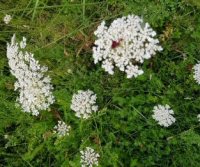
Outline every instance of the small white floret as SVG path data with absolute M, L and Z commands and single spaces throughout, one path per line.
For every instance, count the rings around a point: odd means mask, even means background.
M 22 40 L 20 43 L 20 46 L 23 50 L 26 46 L 26 38 L 24 36 Z
M 58 121 L 58 123 L 54 128 L 54 133 L 58 134 L 59 137 L 62 137 L 67 135 L 68 137 L 69 133 L 70 130 L 72 128 L 64 122 L 62 121 Z
M 9 23 L 12 19 L 11 15 L 6 14 L 4 18 L 3 19 L 3 20 L 5 24 L 9 24 Z

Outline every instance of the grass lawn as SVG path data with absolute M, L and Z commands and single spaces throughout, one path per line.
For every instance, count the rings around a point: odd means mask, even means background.
M 200 112 L 200 86 L 193 78 L 194 73 L 193 66 L 200 61 L 200 0 L 17 0 L 0 0 L 0 7 L 0 140 L 0 167 L 80 167 L 80 151 L 88 147 L 93 148 L 100 156 L 98 160 L 100 167 L 145 167 L 149 166 L 156 167 L 200 167 L 200 123 L 196 117 Z M 128 79 L 124 73 L 116 68 L 114 75 L 110 75 L 101 67 L 101 63 L 94 64 L 92 49 L 95 39 L 94 32 L 104 19 L 109 25 L 114 19 L 131 14 L 138 15 L 157 32 L 157 36 L 163 49 L 150 59 L 145 61 L 141 66 L 145 73 L 135 78 Z M 34 54 L 34 58 L 38 60 L 40 64 L 48 67 L 48 74 L 51 79 L 55 101 L 47 111 L 41 111 L 38 117 L 23 112 L 20 107 L 16 107 L 16 99 L 19 95 L 19 91 L 14 91 L 14 85 L 16 78 L 11 74 L 6 53 L 6 43 L 10 42 L 12 34 L 16 34 L 17 40 L 21 40 L 23 36 L 27 38 L 27 50 Z M 80 90 L 88 90 L 92 90 L 97 96 L 98 112 L 94 114 L 87 120 L 78 118 L 70 107 L 73 94 Z M 162 127 L 152 118 L 153 108 L 159 104 L 167 104 L 173 109 L 176 122 L 168 127 Z M 71 126 L 69 134 L 63 137 L 56 136 L 53 132 L 54 127 L 60 119 Z M 12 19 L 9 24 L 4 24 L 3 19 L 6 14 L 12 15 Z

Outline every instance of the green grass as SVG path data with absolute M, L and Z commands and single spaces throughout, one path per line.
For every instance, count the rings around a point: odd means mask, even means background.
M 0 20 L 7 14 L 11 14 L 13 18 L 9 26 L 0 21 L 0 135 L 0 166 L 17 167 L 29 166 L 76 167 L 80 166 L 80 150 L 88 146 L 92 147 L 100 154 L 99 167 L 136 167 L 151 166 L 198 167 L 200 156 L 200 126 L 196 116 L 200 113 L 200 86 L 194 81 L 192 67 L 200 58 L 200 0 L 104 0 L 100 1 L 90 0 L 75 1 L 57 0 L 2 0 L 0 4 Z M 137 78 L 127 79 L 125 74 L 116 70 L 114 76 L 108 75 L 99 65 L 94 65 L 92 55 L 92 47 L 95 39 L 93 32 L 102 20 L 111 21 L 116 18 L 127 14 L 135 14 L 140 16 L 154 28 L 164 50 L 142 65 L 145 73 Z M 6 42 L 9 42 L 14 32 L 18 37 L 27 36 L 28 48 L 42 64 L 49 67 L 49 74 L 52 79 L 56 101 L 51 107 L 49 111 L 42 111 L 39 117 L 30 116 L 14 106 L 18 92 L 14 92 L 14 86 L 15 78 L 10 74 L 6 54 Z M 100 111 L 87 121 L 82 121 L 76 117 L 70 107 L 72 95 L 78 91 L 92 89 L 97 95 L 97 101 Z M 160 127 L 152 118 L 152 108 L 158 104 L 169 104 L 175 112 L 176 123 L 168 128 Z M 72 127 L 70 135 L 61 139 L 56 138 L 52 133 L 52 129 L 60 118 Z M 69 68 L 73 73 L 68 73 Z

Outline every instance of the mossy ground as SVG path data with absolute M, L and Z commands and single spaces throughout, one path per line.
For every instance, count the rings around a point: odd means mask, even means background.
M 200 156 L 200 126 L 196 115 L 200 113 L 200 86 L 194 81 L 192 67 L 200 58 L 200 0 L 101 0 L 74 0 L 73 2 L 65 0 L 0 0 L 0 16 L 2 20 L 5 14 L 11 14 L 13 18 L 10 24 L 6 25 L 1 20 L 0 27 L 0 157 L 0 166 L 18 167 L 29 166 L 76 167 L 80 166 L 80 150 L 88 146 L 93 147 L 100 155 L 99 166 L 106 167 L 134 167 L 153 166 L 198 167 Z M 116 70 L 113 76 L 109 75 L 101 68 L 100 64 L 94 66 L 92 55 L 92 47 L 95 39 L 93 32 L 102 20 L 111 21 L 116 18 L 128 14 L 140 15 L 145 21 L 149 23 L 156 32 L 163 48 L 162 52 L 158 53 L 151 59 L 145 62 L 142 67 L 146 73 L 137 78 L 127 79 L 125 74 Z M 23 36 L 27 37 L 28 48 L 42 64 L 49 67 L 49 74 L 52 79 L 56 101 L 51 107 L 49 111 L 42 111 L 39 117 L 30 116 L 14 106 L 18 92 L 14 92 L 14 86 L 15 78 L 10 74 L 6 54 L 6 42 L 9 42 L 14 32 L 19 39 Z M 70 109 L 72 95 L 79 90 L 90 89 L 96 93 L 98 98 L 99 112 L 90 119 L 86 121 L 78 119 Z M 175 112 L 176 123 L 168 128 L 160 127 L 152 118 L 152 108 L 158 104 L 169 104 Z M 62 120 L 71 125 L 72 129 L 69 136 L 59 139 L 51 133 L 58 120 Z

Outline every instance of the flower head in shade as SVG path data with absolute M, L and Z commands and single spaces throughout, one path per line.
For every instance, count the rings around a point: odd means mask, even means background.
M 83 151 L 80 151 L 81 155 L 81 166 L 84 167 L 89 167 L 98 166 L 98 159 L 100 156 L 99 154 L 95 152 L 95 150 L 89 147 L 85 147 L 87 148 Z
M 15 76 L 17 80 L 15 83 L 15 91 L 19 91 L 20 94 L 17 100 L 24 112 L 27 112 L 37 116 L 38 115 L 40 110 L 44 110 L 48 109 L 50 105 L 54 102 L 54 97 L 52 93 L 53 88 L 51 84 L 51 80 L 49 76 L 45 76 L 46 71 L 47 73 L 48 68 L 44 66 L 40 66 L 38 61 L 34 59 L 33 54 L 25 50 L 26 44 L 26 38 L 23 37 L 23 39 L 20 43 L 16 42 L 16 38 L 14 34 L 11 40 L 11 41 L 12 42 L 7 44 L 7 53 L 8 63 L 10 68 L 11 74 Z
M 58 121 L 58 123 L 54 128 L 54 133 L 57 133 L 59 137 L 62 137 L 66 135 L 69 135 L 69 130 L 70 132 L 71 127 L 64 122 L 62 121 Z
M 71 105 L 71 109 L 77 113 L 75 115 L 80 118 L 86 119 L 90 117 L 92 113 L 93 112 L 97 112 L 98 108 L 98 106 L 96 104 L 96 100 L 97 98 L 95 93 L 94 95 L 94 92 L 90 90 L 85 91 L 81 90 L 79 90 L 78 93 L 73 95 Z
M 194 78 L 199 85 L 200 83 L 200 62 L 193 67 L 194 71 Z
M 200 114 L 199 115 L 198 113 L 197 118 L 200 123 Z
M 11 15 L 6 14 L 3 19 L 3 20 L 5 24 L 9 24 L 9 22 L 10 22 L 12 18 Z
M 114 74 L 114 68 L 117 67 L 121 71 L 125 72 L 127 74 L 127 78 L 137 77 L 139 75 L 143 74 L 143 70 L 139 68 L 139 64 L 143 63 L 145 59 L 149 59 L 156 54 L 156 51 L 161 51 L 162 47 L 158 45 L 159 43 L 158 39 L 155 38 L 156 32 L 151 28 L 149 24 L 144 22 L 140 17 L 133 15 L 129 15 L 126 17 L 119 18 L 113 21 L 109 27 L 108 27 L 104 21 L 102 22 L 94 33 L 97 38 L 95 42 L 95 46 L 93 48 L 93 53 L 94 63 L 102 62 L 102 66 L 110 75 Z
M 158 120 L 158 124 L 162 126 L 167 127 L 173 124 L 176 120 L 173 116 L 174 112 L 172 109 L 171 110 L 169 105 L 161 106 L 163 105 L 158 105 L 154 107 L 153 112 L 154 114 L 152 116 L 157 122 Z

